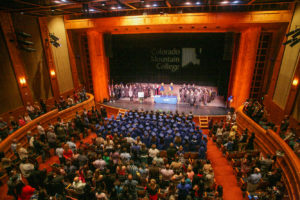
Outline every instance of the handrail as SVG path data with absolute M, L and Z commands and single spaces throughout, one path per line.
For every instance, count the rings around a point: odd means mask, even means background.
M 249 133 L 254 132 L 255 134 L 255 144 L 261 149 L 263 153 L 268 154 L 276 154 L 277 151 L 284 153 L 284 156 L 277 159 L 277 165 L 282 169 L 284 176 L 285 180 L 284 181 L 287 187 L 290 199 L 295 200 L 300 200 L 300 160 L 294 152 L 282 138 L 272 130 L 265 130 L 258 124 L 249 117 L 243 112 L 243 105 L 237 109 L 237 119 L 238 131 L 243 131 L 246 127 L 249 131 Z
M 55 109 L 44 114 L 38 117 L 20 128 L 14 132 L 6 138 L 0 143 L 0 152 L 4 152 L 6 157 L 12 157 L 13 155 L 10 149 L 11 144 L 13 140 L 14 139 L 15 139 L 24 146 L 27 145 L 27 140 L 26 135 L 28 131 L 30 131 L 34 132 L 36 129 L 36 125 L 39 121 L 43 127 L 46 127 L 48 123 L 56 121 L 58 117 L 62 118 L 63 120 L 67 120 L 73 118 L 76 114 L 76 112 L 81 113 L 82 113 L 84 108 L 89 109 L 93 106 L 95 106 L 94 97 L 92 94 L 87 94 L 88 98 L 86 101 L 82 102 L 64 110 L 60 111 L 57 109 Z

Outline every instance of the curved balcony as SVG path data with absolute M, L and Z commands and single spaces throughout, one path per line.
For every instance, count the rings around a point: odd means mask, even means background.
M 13 140 L 13 139 L 17 139 L 18 142 L 23 146 L 27 146 L 27 137 L 26 137 L 28 130 L 34 133 L 38 132 L 36 130 L 37 123 L 40 122 L 40 123 L 43 127 L 47 127 L 49 122 L 56 122 L 58 117 L 62 118 L 65 122 L 75 117 L 76 113 L 76 112 L 81 113 L 82 113 L 84 108 L 88 109 L 87 110 L 92 108 L 92 106 L 95 106 L 94 97 L 93 95 L 89 94 L 87 94 L 88 98 L 86 101 L 82 102 L 64 110 L 60 111 L 57 109 L 55 109 L 44 114 L 33 120 L 17 130 L 10 135 L 4 140 L 0 143 L 0 151 L 4 152 L 6 157 L 12 158 L 13 154 L 10 147 Z
M 276 165 L 281 168 L 283 172 L 284 182 L 287 188 L 290 199 L 295 200 L 300 200 L 300 161 L 298 157 L 288 145 L 285 141 L 282 140 L 280 136 L 273 131 L 264 129 L 258 124 L 249 117 L 243 112 L 243 105 L 237 109 L 237 119 L 238 131 L 241 132 L 247 127 L 250 133 L 254 132 L 256 137 L 255 142 L 256 146 L 265 154 L 270 154 L 274 155 L 278 151 L 282 152 L 285 156 L 278 157 Z

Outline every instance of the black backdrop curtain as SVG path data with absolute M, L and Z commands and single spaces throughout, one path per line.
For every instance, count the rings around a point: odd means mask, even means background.
M 206 86 L 217 86 L 221 95 L 226 95 L 230 71 L 231 60 L 228 60 L 228 45 L 231 46 L 228 42 L 228 34 L 222 33 L 172 33 L 167 34 L 140 34 L 118 35 L 113 35 L 111 40 L 112 52 L 110 60 L 110 74 L 111 80 L 115 83 L 128 83 L 133 82 L 156 83 L 163 82 L 167 84 L 171 82 L 178 84 L 188 83 Z

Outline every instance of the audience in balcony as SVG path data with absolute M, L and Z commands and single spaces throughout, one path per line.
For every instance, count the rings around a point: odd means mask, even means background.
M 255 149 L 254 141 L 255 143 L 255 134 L 253 131 L 250 135 L 248 129 L 243 130 L 240 135 L 236 130 L 236 124 L 232 117 L 226 116 L 226 122 L 212 123 L 211 134 L 214 140 L 224 153 L 226 152 L 226 156 L 232 163 L 236 175 L 241 180 L 242 190 L 247 191 L 250 198 L 254 195 L 260 196 L 258 198 L 273 199 L 282 199 L 285 189 L 281 183 L 281 170 L 275 167 L 276 160 L 277 156 L 268 155 L 264 156 Z M 251 103 L 247 102 L 245 106 L 246 108 L 245 112 L 251 111 L 250 113 L 258 112 L 259 109 L 250 106 Z M 257 117 L 255 120 L 259 120 Z
M 277 132 L 277 130 L 275 124 L 267 120 L 267 116 L 263 106 L 257 101 L 255 101 L 251 99 L 249 99 L 244 103 L 244 107 L 243 111 L 256 122 L 260 125 L 265 129 L 271 129 L 276 132 Z M 296 131 L 292 128 L 290 127 L 289 116 L 286 115 L 282 121 L 281 121 L 279 129 L 279 134 L 282 139 L 294 150 L 296 154 L 300 157 L 300 140 L 299 136 L 296 135 Z
M 33 106 L 30 102 L 27 102 L 26 108 L 25 106 L 26 111 L 23 115 L 19 115 L 18 118 L 17 122 L 13 116 L 9 116 L 9 123 L 5 122 L 3 118 L 4 117 L 0 117 L 0 142 L 6 138 L 6 137 L 14 132 L 21 127 L 32 121 L 34 119 L 47 112 L 47 106 L 42 98 L 41 100 L 40 98 L 40 102 L 34 102 Z M 73 99 L 71 96 L 67 96 L 67 101 L 64 100 L 63 96 L 60 97 L 58 103 L 56 100 L 55 103 L 55 108 L 58 108 L 59 110 L 63 110 L 83 101 L 87 100 L 87 96 L 84 88 L 77 92 L 74 91 L 73 95 L 74 93 Z

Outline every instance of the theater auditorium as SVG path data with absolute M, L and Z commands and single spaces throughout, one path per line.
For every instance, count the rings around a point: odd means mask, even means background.
M 300 72 L 300 2 L 296 0 L 0 0 L 0 200 L 300 200 L 300 94 L 299 90 Z

